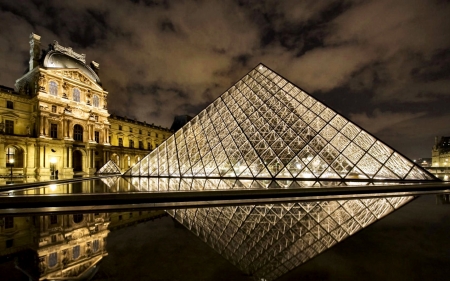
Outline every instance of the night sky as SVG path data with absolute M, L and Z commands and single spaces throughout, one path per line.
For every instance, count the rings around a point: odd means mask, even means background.
M 435 135 L 450 135 L 450 111 L 448 107 L 450 100 L 450 1 L 439 0 L 275 1 L 92 1 L 14 1 L 0 0 L 0 84 L 13 88 L 15 80 L 26 72 L 29 58 L 29 34 L 33 32 L 42 36 L 41 41 L 44 48 L 56 39 L 62 46 L 71 46 L 77 53 L 86 53 L 88 62 L 94 60 L 100 63 L 100 77 L 109 95 L 108 106 L 110 112 L 167 127 L 171 125 L 174 115 L 188 114 L 195 115 L 259 63 L 263 63 L 409 157 L 430 157 Z

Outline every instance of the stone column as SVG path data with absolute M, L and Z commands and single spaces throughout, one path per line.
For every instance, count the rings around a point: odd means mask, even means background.
M 44 134 L 44 116 L 41 115 L 40 118 L 39 126 L 40 128 L 40 135 L 43 136 Z

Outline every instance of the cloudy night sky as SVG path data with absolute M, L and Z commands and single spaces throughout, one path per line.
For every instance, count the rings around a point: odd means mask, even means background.
M 29 57 L 29 36 L 31 32 L 41 35 L 42 48 L 56 40 L 63 46 L 71 46 L 76 52 L 86 54 L 88 62 L 94 60 L 100 63 L 100 77 L 107 92 L 109 112 L 170 128 L 174 116 L 184 114 L 195 115 L 254 67 L 261 62 L 381 139 L 410 158 L 430 157 L 435 135 L 450 135 L 450 1 L 436 0 L 270 1 L 92 1 L 0 1 L 0 84 L 11 87 L 27 68 Z

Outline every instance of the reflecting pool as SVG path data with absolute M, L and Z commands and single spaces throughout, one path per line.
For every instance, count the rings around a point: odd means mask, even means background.
M 415 200 L 411 195 L 393 197 L 363 198 L 244 205 L 159 210 L 140 208 L 130 205 L 129 209 L 118 212 L 92 211 L 86 212 L 55 212 L 21 215 L 5 214 L 0 217 L 0 234 L 1 280 L 89 280 L 126 280 L 125 271 L 131 279 L 158 280 L 294 280 L 300 277 L 304 280 L 328 280 L 351 279 L 354 274 L 350 271 L 342 272 L 334 266 L 347 270 L 352 267 L 355 272 L 373 262 L 374 270 L 384 263 L 380 260 L 375 262 L 373 258 L 392 259 L 388 256 L 381 257 L 377 250 L 391 244 L 386 254 L 396 256 L 408 244 L 410 252 L 423 251 L 423 256 L 418 254 L 398 262 L 399 270 L 406 270 L 416 263 L 431 260 L 437 265 L 447 261 L 444 254 L 450 249 L 449 241 L 440 235 L 450 228 L 444 221 L 450 218 L 448 199 L 440 200 L 437 206 L 434 196 L 425 196 Z M 1 191 L 0 196 L 22 195 L 29 196 L 54 196 L 60 194 L 91 194 L 124 193 L 193 190 L 242 189 L 319 188 L 355 185 L 374 185 L 366 182 L 349 183 L 345 182 L 280 182 L 192 180 L 165 180 L 149 183 L 147 179 L 127 179 L 114 177 L 94 180 L 32 187 L 23 190 Z M 436 276 L 447 271 L 446 267 L 436 268 L 429 265 L 422 268 L 423 272 L 433 271 Z M 352 235 L 406 204 L 405 207 L 356 235 Z M 380 279 L 390 279 L 379 273 L 369 273 Z M 366 243 L 357 237 L 365 234 Z M 362 260 L 352 260 L 351 256 L 360 257 Z M 334 262 L 330 269 L 327 260 Z M 341 246 L 342 240 L 349 245 Z M 411 257 L 412 263 L 405 262 Z

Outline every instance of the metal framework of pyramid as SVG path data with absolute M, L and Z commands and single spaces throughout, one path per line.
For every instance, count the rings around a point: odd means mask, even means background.
M 121 174 L 120 168 L 117 165 L 114 161 L 110 160 L 98 170 L 96 174 Z
M 261 64 L 252 70 L 205 109 L 152 152 L 126 172 L 125 176 L 211 177 L 252 178 L 285 178 L 300 179 L 304 178 L 325 179 L 418 180 L 428 180 L 435 179 L 432 175 L 368 133 L 265 66 Z
M 255 280 L 273 280 L 302 264 L 317 255 L 410 201 L 413 197 L 394 197 L 392 198 L 362 199 L 301 203 L 290 203 L 255 206 L 239 206 L 208 208 L 168 210 L 169 214 L 245 273 L 253 276 Z

